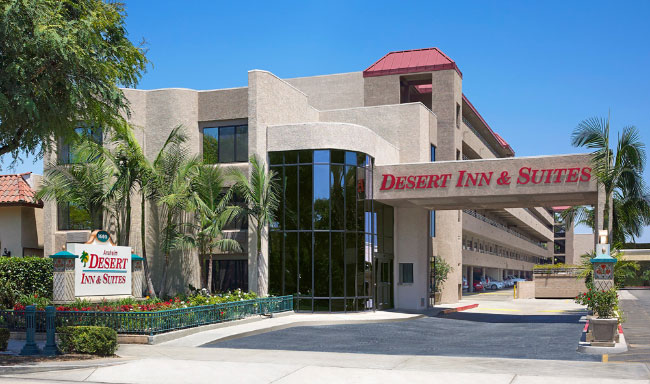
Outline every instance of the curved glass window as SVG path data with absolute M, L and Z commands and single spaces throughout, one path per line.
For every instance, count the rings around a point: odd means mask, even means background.
M 269 246 L 269 293 L 275 295 L 296 295 L 296 309 L 302 311 L 360 311 L 373 308 L 373 256 L 377 250 L 377 223 L 373 219 L 372 182 L 373 158 L 363 153 L 331 149 L 327 150 L 306 150 L 268 153 L 270 166 L 278 174 L 282 187 L 282 197 L 276 220 L 271 226 Z

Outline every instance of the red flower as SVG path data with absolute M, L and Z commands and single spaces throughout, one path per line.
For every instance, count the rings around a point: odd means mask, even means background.
M 587 300 L 590 300 L 590 298 L 587 298 Z
M 38 298 L 38 295 L 36 294 L 34 294 L 34 298 Z

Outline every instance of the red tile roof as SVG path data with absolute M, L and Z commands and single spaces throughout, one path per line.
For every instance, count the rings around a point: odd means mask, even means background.
M 363 77 L 367 77 L 388 75 L 435 71 L 442 70 L 455 69 L 462 78 L 462 73 L 454 61 L 437 48 L 430 48 L 390 52 L 366 69 L 363 73 Z
M 416 85 L 414 86 L 418 93 L 423 94 L 432 93 L 432 84 L 423 84 L 421 85 Z
M 512 148 L 500 135 L 493 131 L 477 110 L 472 104 L 467 97 L 463 93 L 462 97 L 463 99 L 480 120 L 488 129 L 493 136 L 502 147 L 507 150 L 511 151 L 514 156 L 514 151 Z
M 0 206 L 30 206 L 43 207 L 43 202 L 35 198 L 35 191 L 30 186 L 25 179 L 24 176 L 30 174 L 30 172 L 21 174 L 0 175 Z

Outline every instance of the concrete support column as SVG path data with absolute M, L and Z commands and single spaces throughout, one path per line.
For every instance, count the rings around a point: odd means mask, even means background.
M 469 266 L 468 268 L 469 270 L 468 274 L 468 278 L 469 292 L 474 292 L 473 283 L 473 266 Z
M 484 267 L 480 270 L 482 270 L 482 280 L 485 280 L 486 274 L 486 268 Z

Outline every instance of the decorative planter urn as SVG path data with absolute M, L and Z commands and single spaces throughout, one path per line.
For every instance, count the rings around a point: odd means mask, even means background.
M 618 318 L 592 318 L 589 323 L 591 331 L 592 331 L 593 341 L 599 343 L 614 343 L 617 331 L 618 325 Z

